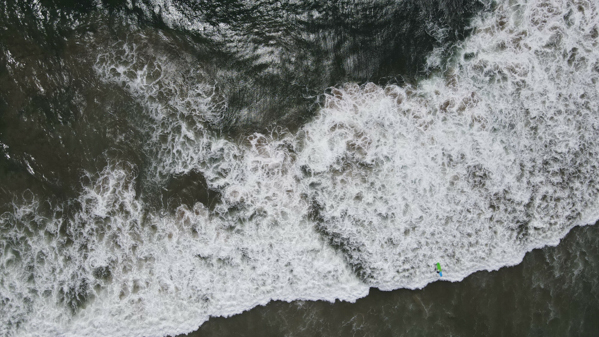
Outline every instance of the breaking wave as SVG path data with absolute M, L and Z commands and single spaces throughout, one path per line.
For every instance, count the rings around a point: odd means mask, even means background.
M 4 335 L 125 336 L 158 336 L 192 331 L 212 316 L 229 316 L 275 299 L 340 300 L 353 301 L 366 295 L 371 286 L 382 289 L 419 288 L 439 279 L 432 266 L 440 261 L 445 280 L 458 281 L 478 270 L 492 270 L 519 263 L 528 250 L 557 243 L 573 226 L 589 224 L 599 219 L 597 172 L 599 165 L 599 39 L 597 7 L 593 1 L 556 1 L 500 2 L 493 11 L 473 20 L 474 34 L 458 45 L 450 57 L 433 52 L 427 62 L 431 76 L 415 85 L 348 84 L 328 90 L 322 107 L 314 118 L 294 133 L 279 129 L 238 139 L 225 139 L 210 127 L 221 118 L 227 106 L 217 86 L 203 70 L 190 67 L 185 55 L 176 60 L 159 51 L 139 52 L 145 47 L 127 40 L 98 55 L 94 69 L 103 82 L 121 86 L 144 108 L 145 115 L 139 127 L 148 136 L 144 150 L 152 160 L 146 173 L 158 186 L 170 176 L 197 173 L 203 177 L 207 188 L 220 194 L 215 204 L 176 205 L 171 212 L 150 207 L 135 186 L 141 168 L 124 160 L 110 162 L 101 173 L 84 175 L 80 196 L 70 204 L 57 204 L 28 195 L 16 197 L 13 210 L 1 216 L 2 231 L 0 332 Z

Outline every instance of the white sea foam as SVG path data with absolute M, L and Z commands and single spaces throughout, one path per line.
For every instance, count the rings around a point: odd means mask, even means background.
M 191 209 L 183 205 L 172 214 L 149 210 L 135 192 L 136 166 L 122 162 L 109 164 L 100 174 L 88 176 L 73 211 L 52 207 L 30 196 L 15 202 L 15 210 L 2 215 L 1 334 L 85 336 L 157 336 L 191 331 L 210 317 L 231 315 L 275 299 L 353 300 L 366 295 L 370 286 L 386 289 L 422 287 L 439 279 L 432 266 L 442 263 L 444 280 L 458 281 L 477 270 L 491 270 L 520 262 L 524 254 L 535 247 L 557 244 L 570 228 L 598 220 L 596 170 L 599 165 L 599 103 L 598 90 L 599 70 L 597 8 L 592 1 L 530 1 L 525 4 L 500 3 L 494 12 L 474 21 L 475 33 L 459 46 L 460 53 L 446 63 L 437 59 L 428 63 L 441 70 L 415 87 L 352 85 L 333 89 L 316 118 L 296 133 L 274 132 L 268 135 L 256 134 L 237 143 L 219 138 L 204 128 L 226 108 L 202 70 L 181 71 L 186 59 L 173 60 L 159 53 L 141 53 L 136 41 L 113 46 L 118 53 L 100 55 L 95 70 L 106 82 L 121 85 L 143 106 L 149 118 L 143 125 L 151 136 L 146 150 L 155 160 L 148 175 L 159 181 L 169 175 L 197 171 L 203 173 L 210 188 L 219 191 L 223 200 L 211 212 L 199 202 Z
M 525 5 L 501 5 L 491 16 L 475 22 L 476 34 L 462 44 L 462 55 L 448 63 L 442 74 L 421 83 L 417 89 L 350 85 L 334 91 L 320 115 L 302 130 L 297 164 L 311 172 L 302 182 L 320 209 L 321 230 L 345 252 L 350 263 L 370 285 L 385 289 L 422 287 L 437 278 L 430 266 L 437 260 L 445 265 L 444 278 L 457 281 L 477 270 L 490 270 L 520 262 L 525 252 L 537 247 L 556 243 L 574 225 L 596 221 L 597 195 L 595 175 L 597 144 L 597 92 L 598 68 L 596 10 L 595 3 L 535 2 Z

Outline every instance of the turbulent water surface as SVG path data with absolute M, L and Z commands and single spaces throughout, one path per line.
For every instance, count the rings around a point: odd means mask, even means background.
M 229 316 L 275 300 L 357 301 L 371 290 L 417 289 L 440 279 L 433 264 L 443 265 L 443 280 L 458 282 L 475 272 L 519 264 L 530 250 L 556 244 L 574 227 L 599 220 L 599 5 L 593 0 L 478 1 L 462 0 L 278 1 L 213 1 L 130 0 L 126 1 L 3 0 L 0 11 L 0 334 L 10 336 L 45 335 L 74 336 L 163 336 L 194 331 L 210 317 Z M 597 231 L 586 230 L 570 241 L 566 255 L 580 262 L 580 269 L 555 252 L 552 273 L 581 275 L 590 265 L 597 275 Z M 519 294 L 539 286 L 557 290 L 557 283 L 597 301 L 597 282 L 581 276 L 542 283 L 524 275 Z M 597 306 L 552 307 L 550 317 L 574 320 L 563 332 L 589 334 L 588 313 L 598 312 Z M 428 318 L 430 304 L 420 292 L 441 287 L 438 283 L 418 292 L 394 295 L 397 302 L 423 307 Z M 487 276 L 477 276 L 461 283 L 482 290 Z M 294 333 L 328 334 L 298 326 Z M 315 304 L 308 305 L 312 315 L 327 314 Z M 539 295 L 527 302 L 532 307 L 542 306 Z M 492 314 L 493 301 L 477 307 Z M 362 327 L 380 323 L 362 318 Z M 535 312 L 526 305 L 522 313 Z

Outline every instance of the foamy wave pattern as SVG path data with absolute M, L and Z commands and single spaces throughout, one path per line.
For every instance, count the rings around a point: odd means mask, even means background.
M 575 225 L 589 224 L 599 218 L 597 171 L 599 164 L 599 50 L 597 6 L 593 1 L 533 1 L 518 5 L 500 4 L 492 14 L 475 20 L 476 31 L 447 63 L 431 56 L 429 64 L 439 72 L 415 87 L 352 85 L 334 89 L 316 118 L 295 134 L 277 132 L 267 135 L 256 134 L 237 143 L 218 138 L 203 126 L 218 119 L 224 102 L 201 73 L 182 73 L 181 64 L 165 57 L 143 58 L 133 42 L 113 47 L 125 52 L 98 56 L 96 71 L 106 82 L 121 85 L 146 108 L 149 118 L 144 127 L 151 136 L 146 149 L 156 160 L 150 168 L 157 181 L 166 175 L 200 171 L 211 188 L 220 192 L 223 200 L 211 211 L 198 202 L 192 209 L 182 205 L 172 214 L 150 211 L 135 194 L 136 167 L 125 162 L 112 163 L 99 174 L 87 176 L 71 218 L 63 216 L 67 211 L 31 197 L 16 201 L 14 211 L 1 216 L 2 229 L 0 335 L 123 336 L 160 336 L 191 331 L 212 316 L 229 316 L 274 299 L 353 300 L 366 295 L 370 286 L 386 289 L 421 287 L 438 279 L 433 263 L 442 263 L 444 280 L 458 281 L 476 270 L 491 270 L 520 262 L 526 251 L 557 242 Z

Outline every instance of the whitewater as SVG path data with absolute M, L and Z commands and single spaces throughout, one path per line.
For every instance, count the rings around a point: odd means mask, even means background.
M 599 26 L 598 7 L 594 1 L 499 1 L 492 10 L 472 19 L 473 34 L 446 53 L 446 48 L 433 51 L 427 59 L 428 77 L 410 85 L 343 84 L 330 89 L 314 100 L 321 105 L 315 117 L 294 131 L 278 128 L 230 140 L 209 128 L 225 118 L 227 107 L 218 83 L 209 80 L 206 70 L 183 68 L 193 57 L 182 54 L 176 62 L 166 51 L 140 52 L 149 46 L 138 39 L 113 42 L 109 48 L 95 48 L 94 72 L 103 83 L 121 86 L 146 112 L 140 126 L 148 136 L 144 150 L 152 160 L 146 173 L 159 187 L 170 177 L 201 173 L 208 188 L 220 196 L 213 204 L 174 205 L 171 211 L 150 207 L 135 188 L 140 169 L 126 160 L 112 161 L 99 173 L 84 174 L 74 216 L 65 217 L 65 206 L 27 194 L 15 196 L 12 211 L 1 214 L 0 297 L 0 336 L 166 336 L 193 331 L 213 316 L 230 316 L 274 300 L 339 300 L 352 302 L 367 295 L 371 286 L 383 290 L 420 288 L 437 281 L 459 282 L 474 272 L 518 264 L 531 249 L 558 244 L 571 228 L 599 221 Z M 202 22 L 190 23 L 169 3 L 155 2 L 171 26 L 203 30 Z M 440 279 L 433 266 L 439 261 L 444 268 Z

